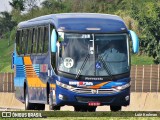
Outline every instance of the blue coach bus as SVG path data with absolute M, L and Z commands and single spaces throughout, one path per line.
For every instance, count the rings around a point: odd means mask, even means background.
M 15 94 L 16 98 L 25 104 L 25 110 L 45 110 L 45 104 L 49 104 L 51 110 L 60 110 L 61 106 L 68 105 L 74 106 L 74 111 L 95 111 L 97 106 L 108 105 L 110 106 L 111 111 L 116 111 L 121 110 L 122 106 L 127 106 L 130 102 L 130 66 L 131 68 L 130 59 L 130 40 L 132 40 L 133 52 L 137 54 L 139 45 L 138 38 L 134 31 L 128 30 L 123 20 L 119 17 L 115 15 L 90 13 L 66 13 L 62 14 L 53 14 L 39 17 L 19 23 L 17 29 L 15 47 L 12 57 L 12 67 L 15 73 L 14 80 Z

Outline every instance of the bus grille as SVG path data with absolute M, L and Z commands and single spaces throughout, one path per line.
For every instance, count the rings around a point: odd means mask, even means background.
M 101 103 L 106 102 L 111 102 L 113 98 L 114 97 L 108 97 L 110 96 L 106 97 L 76 97 L 76 98 L 78 102 L 82 102 L 87 103 L 92 101 L 93 102 L 103 102 Z
M 73 91 L 71 92 L 74 92 L 82 94 L 112 94 L 117 92 L 119 92 L 114 89 L 91 89 L 79 88 L 75 88 L 71 90 Z

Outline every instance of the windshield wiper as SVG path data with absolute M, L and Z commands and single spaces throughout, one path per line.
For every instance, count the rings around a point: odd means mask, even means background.
M 85 58 L 84 62 L 83 62 L 81 67 L 78 72 L 75 78 L 76 79 L 78 79 L 86 63 L 90 55 L 91 54 L 87 54 L 87 56 Z
M 109 75 L 112 81 L 113 77 L 113 76 L 108 66 L 105 62 L 102 56 L 100 54 L 99 56 L 101 61 L 103 65 L 105 70 Z

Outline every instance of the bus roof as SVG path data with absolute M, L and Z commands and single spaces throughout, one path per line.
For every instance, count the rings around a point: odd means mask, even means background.
M 107 14 L 89 13 L 64 13 L 60 14 L 55 14 L 47 15 L 39 17 L 26 21 L 19 23 L 18 26 L 19 29 L 22 28 L 37 26 L 45 25 L 50 24 L 54 25 L 57 30 L 59 31 L 82 32 L 94 32 L 113 33 L 128 33 L 128 30 L 124 22 L 119 16 Z

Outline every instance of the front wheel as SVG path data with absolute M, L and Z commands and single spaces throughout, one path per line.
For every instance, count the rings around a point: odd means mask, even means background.
M 119 111 L 120 111 L 122 107 L 120 106 L 110 106 L 110 110 L 114 112 Z
M 88 112 L 86 111 L 91 112 L 95 112 L 96 110 L 96 106 L 74 106 L 74 111 L 79 112 L 79 111 L 82 112 Z
M 57 106 L 53 104 L 53 98 L 52 94 L 49 94 L 49 110 L 60 110 L 60 106 Z
M 49 105 L 49 110 L 60 110 L 60 106 L 53 105 Z

